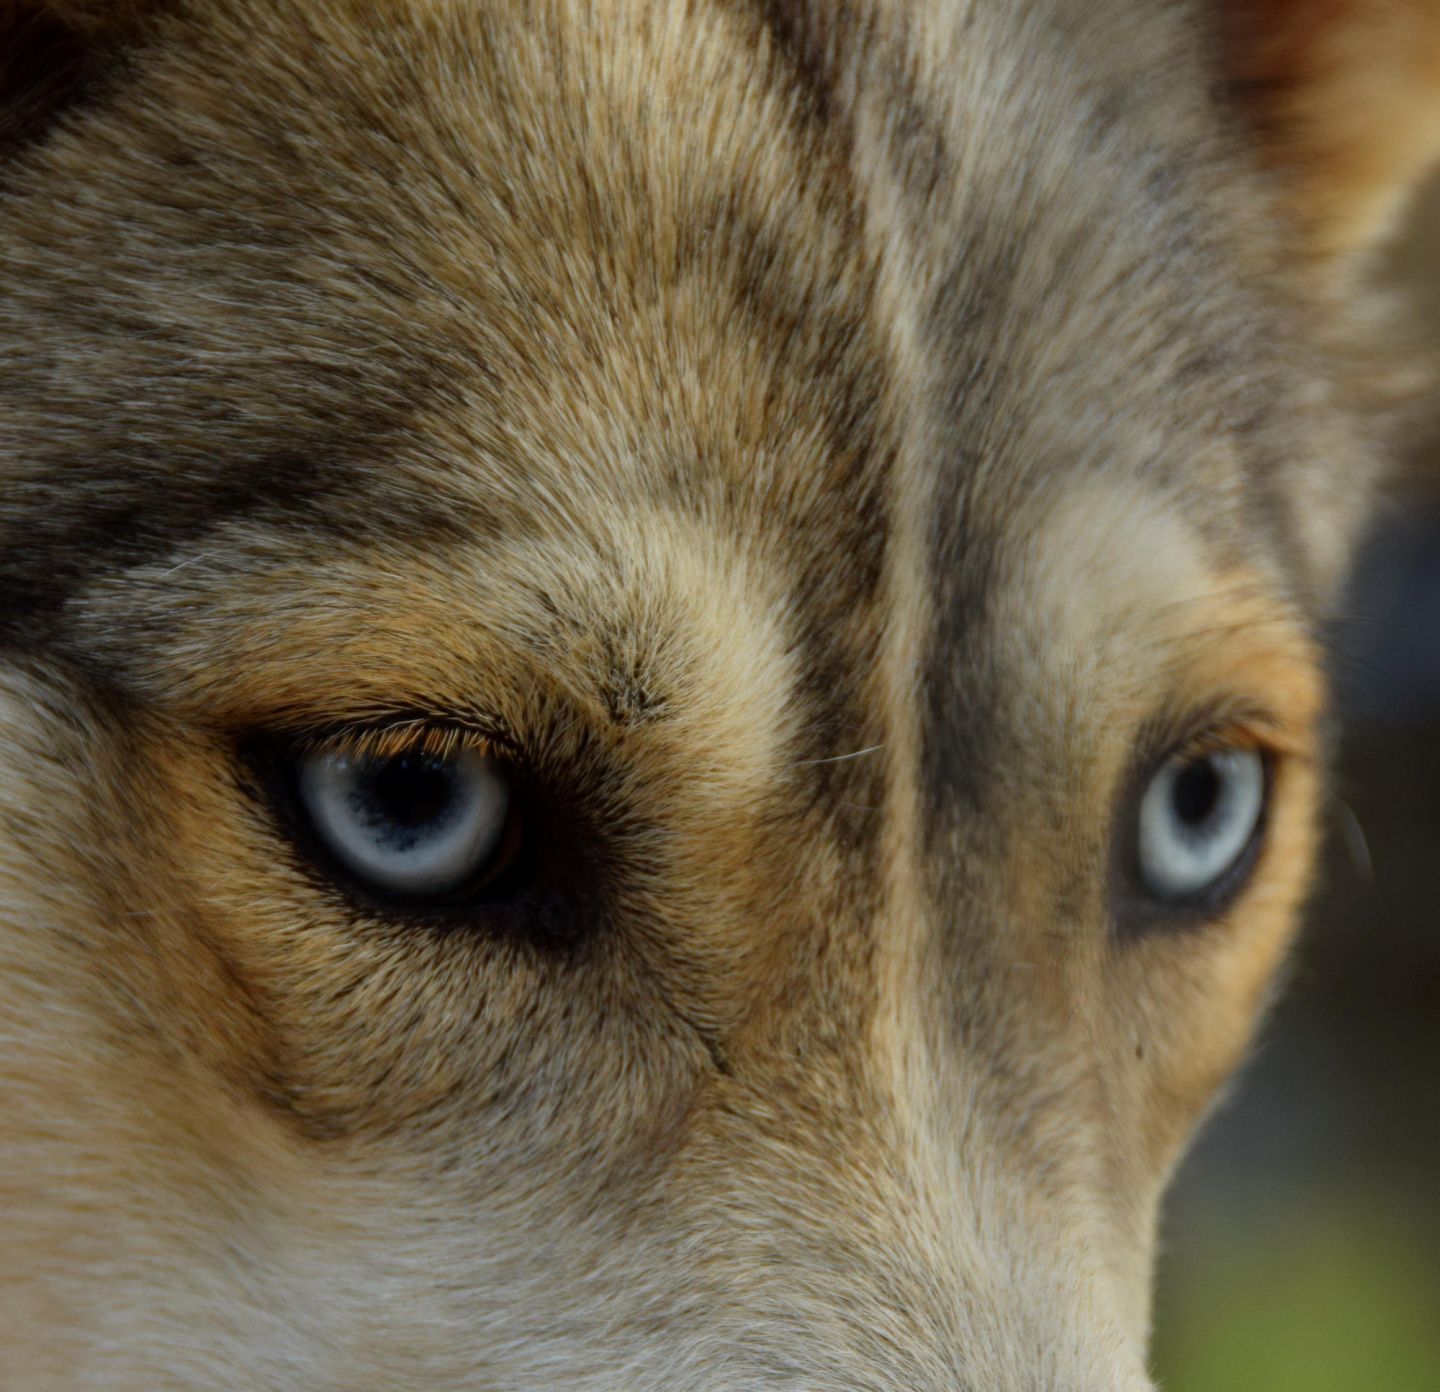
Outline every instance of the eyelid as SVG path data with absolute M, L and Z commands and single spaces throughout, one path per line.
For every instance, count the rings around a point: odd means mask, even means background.
M 387 759 L 406 754 L 420 753 L 443 759 L 453 758 L 462 751 L 473 751 L 488 756 L 502 755 L 512 751 L 493 732 L 449 719 L 416 716 L 369 725 L 347 725 L 308 731 L 293 739 L 290 746 L 296 754 L 330 753 L 357 758 Z
M 1230 700 L 1216 702 L 1198 711 L 1192 710 L 1186 720 L 1161 718 L 1144 742 L 1153 751 L 1149 762 L 1158 763 L 1174 758 L 1191 759 L 1232 749 L 1253 748 L 1272 757 L 1307 758 L 1309 752 L 1308 743 L 1292 725 L 1277 714 L 1254 703 Z

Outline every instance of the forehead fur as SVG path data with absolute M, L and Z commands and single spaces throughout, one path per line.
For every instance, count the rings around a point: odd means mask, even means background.
M 12 626 L 40 623 L 97 568 L 195 549 L 220 517 L 250 514 L 355 532 L 604 528 L 607 513 L 658 500 L 766 539 L 802 531 L 846 552 L 862 585 L 883 542 L 891 462 L 905 435 L 968 564 L 982 566 L 993 521 L 965 504 L 968 491 L 1002 512 L 1013 480 L 1098 468 L 1179 479 L 1200 512 L 1290 547 L 1307 583 L 1333 569 L 1334 544 L 1311 504 L 1335 472 L 1317 468 L 1275 310 L 1235 278 L 1265 255 L 1227 213 L 1237 174 L 1191 58 L 1127 67 L 1108 6 L 988 10 L 968 27 L 908 8 L 849 20 L 736 5 L 396 5 L 380 23 L 357 23 L 346 5 L 228 2 L 163 13 L 112 89 L 9 176 L 3 317 L 16 350 L 3 383 L 11 422 L 5 515 L 29 545 L 5 550 Z M 1242 465 L 1217 476 L 1203 462 L 1216 435 L 1234 439 Z M 1177 51 L 1184 26 L 1164 12 L 1146 20 Z M 1007 99 L 1021 65 L 1037 98 Z M 1289 418 L 1284 449 L 1265 430 L 1274 414 Z

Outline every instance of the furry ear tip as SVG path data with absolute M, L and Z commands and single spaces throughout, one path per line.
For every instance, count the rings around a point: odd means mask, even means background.
M 1440 4 L 1433 0 L 1217 0 L 1226 75 L 1236 99 L 1250 121 L 1265 162 L 1277 172 L 1309 254 L 1318 262 L 1345 262 L 1373 248 L 1394 227 L 1411 194 L 1440 159 Z

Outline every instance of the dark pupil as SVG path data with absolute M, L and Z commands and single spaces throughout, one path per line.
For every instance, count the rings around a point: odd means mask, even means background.
M 355 796 L 366 821 L 378 830 L 411 831 L 432 826 L 451 810 L 456 791 L 452 768 L 446 762 L 431 755 L 404 754 L 375 763 L 356 788 Z
M 1219 800 L 1221 791 L 1221 779 L 1211 758 L 1204 757 L 1187 765 L 1178 775 L 1173 786 L 1173 803 L 1176 814 L 1187 826 L 1198 827 L 1211 817 Z

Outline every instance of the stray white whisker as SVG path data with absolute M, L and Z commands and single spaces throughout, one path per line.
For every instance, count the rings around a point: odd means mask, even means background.
M 165 578 L 186 567 L 208 558 L 215 553 L 211 552 L 201 552 L 184 560 L 173 566 L 159 573 L 159 578 Z
M 862 749 L 839 755 L 801 761 L 794 766 L 801 767 L 819 765 L 851 760 L 881 749 L 885 746 L 881 743 Z
M 1335 810 L 1338 828 L 1354 868 L 1366 882 L 1374 882 L 1374 866 L 1366 835 L 1357 815 L 1346 801 L 1337 795 L 1332 797 L 1332 804 Z

